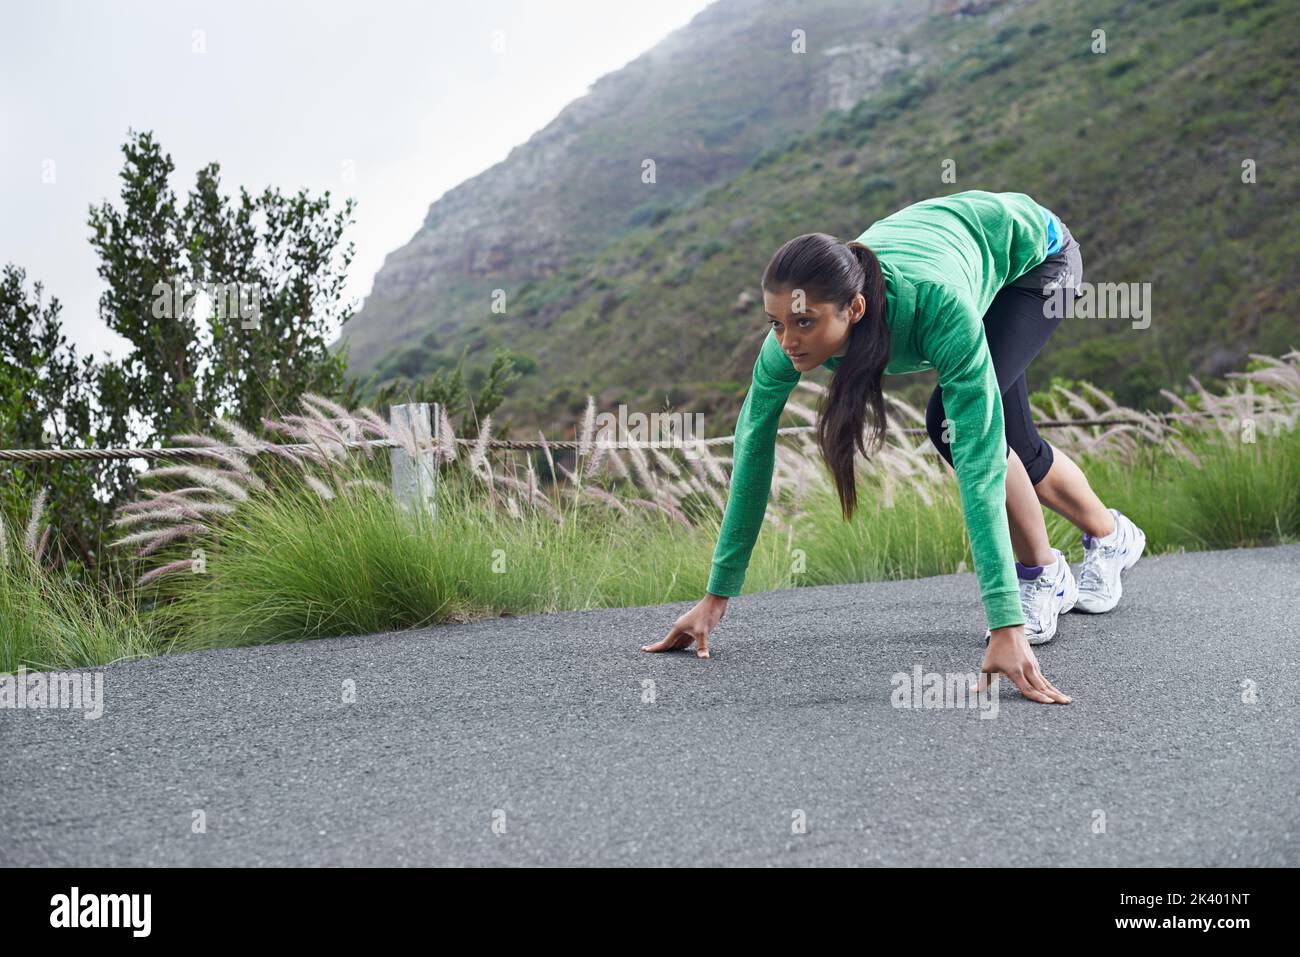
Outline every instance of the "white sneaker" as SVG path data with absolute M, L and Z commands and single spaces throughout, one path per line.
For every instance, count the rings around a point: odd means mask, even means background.
M 1046 566 L 1036 578 L 1019 580 L 1021 609 L 1025 620 L 1025 636 L 1030 645 L 1046 644 L 1053 639 L 1056 633 L 1059 616 L 1071 610 L 1079 598 L 1079 591 L 1068 563 L 1059 549 L 1053 549 L 1056 559 L 1054 564 Z M 986 630 L 985 645 L 991 638 L 991 630 Z
M 1086 533 L 1082 536 L 1086 556 L 1078 580 L 1078 600 L 1075 606 L 1076 610 L 1089 613 L 1103 613 L 1115 608 L 1122 594 L 1121 573 L 1136 563 L 1143 553 L 1146 541 L 1144 532 L 1118 510 L 1109 508 L 1117 523 L 1114 532 L 1105 539 L 1096 539 Z

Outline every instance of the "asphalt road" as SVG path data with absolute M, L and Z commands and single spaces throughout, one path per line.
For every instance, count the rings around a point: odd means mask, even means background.
M 406 632 L 173 656 L 106 667 L 102 717 L 68 709 L 0 710 L 0 863 L 7 865 L 1298 865 L 1300 857 L 1300 545 L 1145 557 L 1125 575 L 1125 598 L 1109 615 L 1063 617 L 1056 640 L 1036 650 L 1047 677 L 1075 699 L 1068 706 L 1029 703 L 1004 679 L 995 698 L 963 708 L 902 708 L 895 674 L 971 672 L 979 667 L 984 630 L 974 575 L 789 590 L 735 598 L 711 642 L 711 661 L 688 652 L 648 655 L 638 645 L 660 637 L 689 603 L 493 620 Z M 342 701 L 347 681 L 355 682 L 355 702 Z

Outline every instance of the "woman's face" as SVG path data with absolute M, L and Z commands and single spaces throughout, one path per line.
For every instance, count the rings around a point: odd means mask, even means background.
M 837 310 L 833 303 L 807 300 L 802 290 L 791 289 L 783 291 L 764 291 L 764 301 L 767 317 L 782 348 L 796 369 L 802 372 L 816 368 L 832 356 L 841 356 L 845 354 L 853 325 L 860 320 L 865 311 L 865 297 L 859 292 L 844 311 Z

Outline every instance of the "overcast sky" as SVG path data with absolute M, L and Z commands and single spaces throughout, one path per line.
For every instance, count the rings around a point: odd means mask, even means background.
M 709 0 L 658 0 L 649 4 L 569 0 L 485 0 L 419 3 L 390 0 L 223 0 L 219 2 L 0 0 L 5 35 L 0 63 L 0 264 L 15 263 L 62 303 L 64 331 L 81 353 L 122 355 L 125 342 L 98 321 L 98 261 L 89 243 L 88 208 L 107 199 L 120 206 L 121 148 L 130 130 L 150 130 L 176 166 L 171 185 L 181 206 L 200 166 L 219 162 L 223 194 L 276 186 L 286 193 L 331 191 L 337 209 L 343 195 L 359 201 L 346 237 L 357 246 L 346 294 L 360 302 L 387 253 L 411 239 L 433 199 L 502 159 L 604 74 L 619 69 L 707 7 Z

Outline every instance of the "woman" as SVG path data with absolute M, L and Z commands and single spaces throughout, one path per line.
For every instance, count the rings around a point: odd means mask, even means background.
M 771 327 L 754 365 L 753 382 L 738 417 L 731 488 L 704 599 L 677 620 L 666 638 L 641 648 L 652 653 L 696 645 L 698 657 L 708 657 L 708 637 L 741 585 L 765 511 L 773 469 L 776 429 L 786 399 L 803 372 L 821 365 L 834 371 L 819 418 L 818 443 L 834 481 L 846 521 L 856 507 L 854 448 L 868 456 L 862 437 L 868 404 L 872 409 L 874 442 L 883 442 L 886 424 L 881 375 L 936 369 L 939 377 L 927 409 L 927 433 L 943 457 L 955 470 L 987 624 L 982 674 L 1005 673 L 1031 701 L 1065 703 L 1071 700 L 1042 675 L 1031 646 L 1054 638 L 1058 615 L 1073 609 L 1097 613 L 1113 609 L 1121 594 L 1120 576 L 1142 553 L 1146 536 L 1125 515 L 1102 504 L 1073 460 L 1038 436 L 1029 411 L 1025 369 L 1067 312 L 1061 297 L 1075 297 L 1082 277 L 1080 248 L 1058 217 L 1024 193 L 971 190 L 915 203 L 877 222 L 851 243 L 820 233 L 799 235 L 778 249 L 763 274 L 764 304 Z M 1061 551 L 1049 545 L 1040 502 L 1062 515 L 1082 530 L 1085 561 L 1077 584 Z

